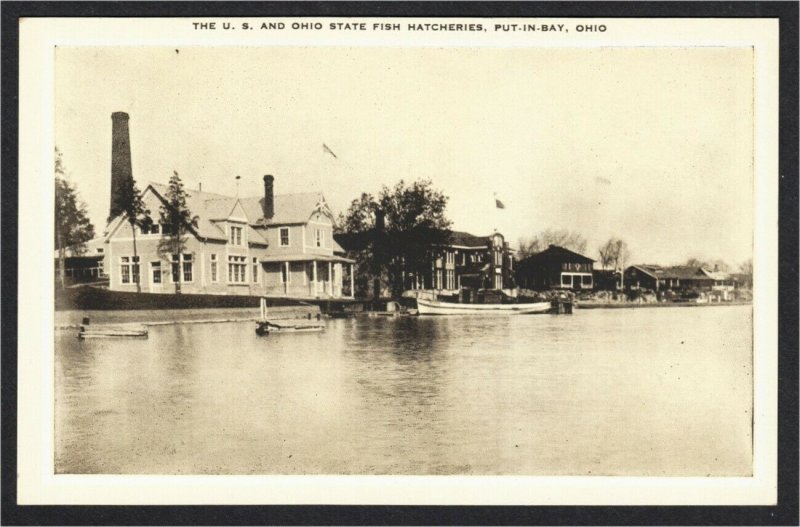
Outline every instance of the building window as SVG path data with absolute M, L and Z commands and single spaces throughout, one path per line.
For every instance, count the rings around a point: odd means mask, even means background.
M 253 283 L 258 283 L 258 262 L 256 257 L 252 257 L 252 279 Z
M 289 237 L 289 228 L 280 228 L 280 246 L 289 246 L 290 242 Z
M 193 282 L 193 263 L 191 254 L 183 254 L 183 261 L 182 265 L 183 269 L 183 282 Z
M 139 283 L 139 256 L 121 257 L 121 283 L 125 284 L 134 283 Z
M 176 284 L 179 280 L 179 273 L 182 269 L 182 282 L 193 282 L 193 255 L 184 253 L 180 257 L 176 254 L 172 254 L 171 270 L 172 282 Z
M 96 253 L 101 254 L 105 251 L 104 250 L 103 248 L 96 248 Z
M 160 226 L 157 222 L 152 224 L 143 226 L 141 230 L 142 230 L 142 234 L 148 235 L 159 234 L 160 232 Z
M 242 246 L 242 232 L 243 228 L 239 226 L 230 226 L 230 238 L 229 240 L 232 245 L 238 246 Z
M 324 236 L 324 231 L 321 229 L 316 229 L 315 235 L 316 245 L 317 247 L 321 247 L 323 246 Z
M 591 285 L 592 283 L 592 277 L 588 275 L 584 275 L 583 277 L 582 275 L 582 285 L 586 286 L 587 285 Z
M 161 261 L 156 261 L 150 264 L 151 270 L 152 284 L 161 284 Z
M 572 277 L 569 275 L 563 275 L 562 273 L 561 281 L 561 285 L 564 286 L 571 287 L 572 285 Z
M 218 263 L 216 254 L 210 254 L 211 262 L 211 282 L 218 282 Z
M 246 279 L 246 256 L 228 256 L 228 281 L 231 283 L 244 283 Z

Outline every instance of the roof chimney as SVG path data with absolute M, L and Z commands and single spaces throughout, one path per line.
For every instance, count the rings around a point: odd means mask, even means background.
M 112 122 L 112 150 L 110 206 L 109 221 L 123 212 L 123 205 L 121 201 L 124 186 L 127 181 L 132 179 L 132 172 L 129 131 L 128 123 L 129 115 L 124 112 L 115 112 L 111 114 Z
M 263 214 L 265 219 L 271 219 L 274 215 L 274 191 L 273 187 L 274 177 L 270 175 L 263 176 L 264 186 Z

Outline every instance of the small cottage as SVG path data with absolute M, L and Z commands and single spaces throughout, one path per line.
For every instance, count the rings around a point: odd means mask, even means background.
M 585 256 L 560 246 L 550 245 L 546 250 L 523 259 L 519 261 L 516 267 L 517 282 L 520 287 L 528 289 L 540 290 L 553 289 L 590 290 L 594 288 L 593 273 L 593 266 L 594 260 Z

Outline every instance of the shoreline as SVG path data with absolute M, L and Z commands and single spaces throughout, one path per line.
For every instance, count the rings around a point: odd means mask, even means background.
M 727 301 L 723 302 L 707 302 L 703 303 L 689 302 L 644 302 L 640 303 L 634 302 L 594 303 L 589 303 L 575 302 L 576 309 L 612 309 L 635 308 L 657 308 L 680 307 L 701 307 L 724 306 L 731 306 L 752 305 L 752 302 L 746 301 Z
M 79 329 L 83 318 L 88 316 L 91 325 L 117 325 L 162 326 L 182 324 L 209 324 L 235 322 L 254 322 L 260 319 L 259 308 L 198 308 L 192 309 L 140 310 L 68 310 L 55 312 L 55 330 L 70 330 Z M 732 302 L 699 303 L 681 302 L 640 303 L 630 302 L 600 303 L 576 303 L 576 310 L 603 309 L 671 308 L 752 305 L 752 302 L 730 301 Z M 270 318 L 276 320 L 307 320 L 323 314 L 319 306 L 286 306 L 270 308 Z

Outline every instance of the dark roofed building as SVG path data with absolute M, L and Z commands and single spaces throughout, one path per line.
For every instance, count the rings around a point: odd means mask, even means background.
M 701 266 L 678 266 L 664 267 L 656 265 L 638 264 L 627 267 L 625 271 L 625 286 L 630 289 L 647 289 L 652 291 L 675 290 L 687 290 L 691 289 L 703 291 L 724 291 L 733 290 L 736 281 L 726 273 L 718 271 L 712 271 Z
M 517 282 L 520 287 L 537 290 L 556 289 L 593 289 L 593 259 L 559 246 L 551 245 L 545 250 L 519 261 L 516 267 Z
M 513 253 L 500 233 L 478 236 L 462 231 L 451 231 L 449 242 L 445 244 L 433 245 L 428 250 L 430 262 L 429 269 L 422 273 L 403 272 L 402 290 L 418 290 L 457 291 L 463 287 L 495 289 L 509 288 L 514 286 L 513 271 Z M 381 235 L 374 229 L 366 232 L 344 233 L 334 235 L 334 239 L 341 245 L 349 257 L 354 258 L 360 253 L 373 250 Z M 366 284 L 374 282 L 375 277 L 362 277 L 357 278 L 357 290 L 366 296 L 375 296 L 375 288 Z M 385 287 L 386 277 L 383 277 L 384 289 L 380 294 L 386 296 L 392 287 Z

